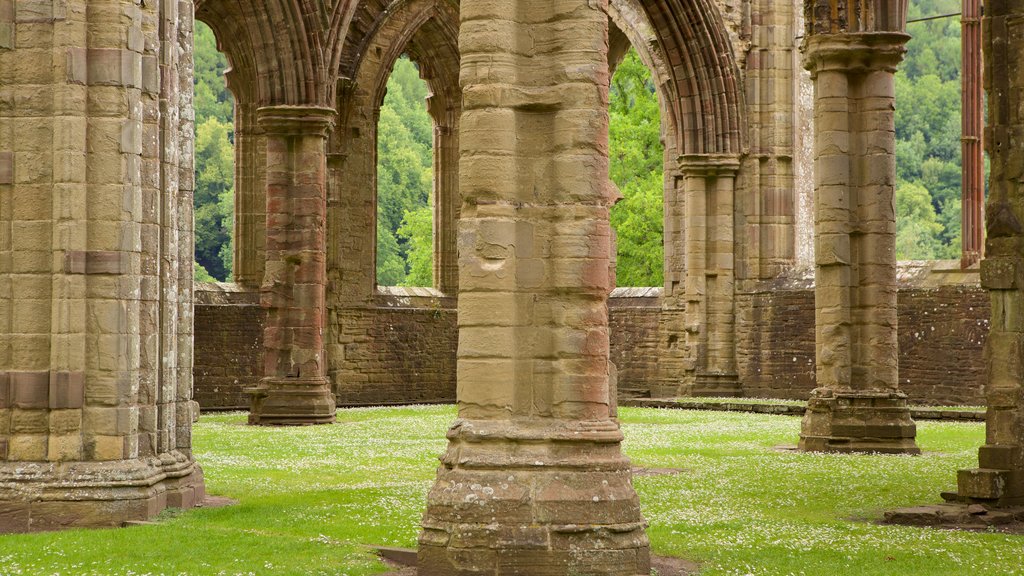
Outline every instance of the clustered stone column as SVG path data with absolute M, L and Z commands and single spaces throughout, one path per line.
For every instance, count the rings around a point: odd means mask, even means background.
M 689 340 L 688 346 L 696 348 L 696 361 L 691 382 L 683 388 L 683 394 L 693 396 L 738 396 L 742 394 L 736 367 L 735 346 L 735 305 L 734 227 L 735 183 L 740 161 L 737 157 L 712 155 L 708 156 L 685 156 L 680 159 L 680 167 L 685 179 L 685 198 L 686 224 L 684 231 L 686 255 L 685 278 L 686 310 L 686 334 Z
M 826 0 L 808 0 L 808 29 L 805 41 L 806 63 L 815 85 L 815 185 L 816 337 L 817 389 L 813 391 L 802 426 L 800 448 L 809 451 L 919 453 L 914 440 L 916 431 L 904 395 L 898 387 L 894 184 L 895 180 L 894 73 L 905 52 L 906 34 L 885 30 L 886 4 L 864 7 Z
M 335 115 L 333 109 L 303 106 L 275 106 L 258 109 L 258 120 L 266 135 L 266 199 L 267 205 L 265 274 L 261 292 L 261 301 L 268 314 L 264 334 L 264 379 L 253 391 L 249 423 L 261 425 L 292 425 L 332 423 L 335 419 L 335 400 L 325 373 L 323 332 L 325 305 L 326 253 L 325 247 L 326 189 L 326 137 Z
M 667 285 L 659 326 L 659 381 L 651 390 L 657 396 L 741 396 L 742 392 L 736 364 L 735 315 L 735 191 L 740 162 L 737 155 L 686 155 L 678 159 L 678 170 L 681 174 L 682 189 L 675 192 L 679 198 L 667 209 L 668 233 L 683 254 L 682 259 L 672 257 L 682 269 L 683 286 Z
M 986 444 L 979 449 L 979 468 L 958 471 L 958 499 L 1017 506 L 1024 503 L 1024 222 L 1024 191 L 1020 184 L 1024 168 L 1024 150 L 1017 139 L 1024 129 L 1024 77 L 1019 73 L 1024 65 L 1024 37 L 1021 33 L 1021 24 L 1024 20 L 1024 5 L 1018 2 L 986 1 L 983 28 L 986 90 L 988 94 L 988 122 L 984 140 L 991 162 L 989 194 L 987 205 L 987 236 L 984 260 L 981 265 L 981 284 L 989 290 L 992 306 L 992 318 L 985 349 L 987 386 Z
M 143 520 L 170 506 L 187 508 L 203 498 L 202 472 L 192 459 L 190 431 L 196 408 L 191 401 L 192 216 L 191 95 L 192 3 L 188 1 L 78 0 L 60 1 L 0 0 L 0 66 L 5 94 L 18 96 L 0 108 L 0 336 L 5 345 L 0 348 L 0 531 L 29 531 L 88 526 L 115 526 L 129 520 Z
M 610 409 L 607 310 L 610 244 L 608 167 L 607 64 L 607 13 L 605 0 L 568 0 L 560 2 L 465 0 L 461 3 L 460 43 L 464 108 L 461 126 L 461 187 L 458 384 L 459 417 L 448 432 L 449 445 L 428 498 L 419 544 L 419 569 L 422 576 L 489 574 L 599 574 L 636 576 L 649 574 L 649 549 L 628 460 L 620 450 L 622 435 Z

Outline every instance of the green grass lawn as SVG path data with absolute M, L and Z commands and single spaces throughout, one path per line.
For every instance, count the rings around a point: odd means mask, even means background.
M 634 480 L 643 504 L 654 552 L 697 560 L 707 575 L 999 575 L 1024 574 L 1024 537 L 880 526 L 862 520 L 879 518 L 885 509 L 939 501 L 939 491 L 954 487 L 956 469 L 976 465 L 976 450 L 985 435 L 982 424 L 918 423 L 921 457 L 811 455 L 774 450 L 780 444 L 795 444 L 800 423 L 797 418 L 736 413 L 623 408 L 626 449 L 638 467 L 684 469 L 680 475 L 639 477 Z M 364 575 L 386 570 L 363 545 L 414 546 L 420 516 L 454 410 L 451 406 L 340 410 L 337 426 L 279 429 L 247 427 L 244 414 L 205 415 L 194 431 L 196 454 L 205 469 L 209 493 L 238 499 L 238 506 L 164 515 L 160 525 L 111 530 L 0 536 L 0 575 L 287 574 Z

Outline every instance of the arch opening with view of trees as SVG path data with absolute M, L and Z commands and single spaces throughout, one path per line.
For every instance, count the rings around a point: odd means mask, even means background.
M 961 255 L 962 229 L 962 172 L 964 167 L 962 151 L 962 89 L 961 0 L 910 0 L 908 30 L 912 37 L 907 46 L 907 54 L 896 75 L 896 162 L 897 166 L 896 211 L 897 230 L 896 251 L 898 260 L 960 259 Z
M 654 287 L 664 285 L 664 150 L 658 97 L 650 71 L 631 47 L 615 70 L 611 80 L 609 95 L 609 176 L 623 198 L 611 209 L 611 224 L 616 234 L 616 285 L 626 287 Z
M 196 139 L 195 144 L 195 185 L 194 198 L 195 220 L 195 280 L 200 282 L 231 281 L 233 269 L 233 239 L 235 200 L 234 177 L 234 101 L 225 81 L 224 74 L 228 66 L 225 55 L 218 51 L 213 31 L 201 21 L 195 21 L 194 81 L 195 97 L 194 102 Z
M 434 254 L 433 225 L 434 220 L 433 165 L 434 125 L 426 105 L 429 89 L 412 60 L 403 54 L 395 63 L 387 83 L 386 94 L 379 111 L 377 138 L 376 195 L 376 283 L 381 286 L 433 287 Z

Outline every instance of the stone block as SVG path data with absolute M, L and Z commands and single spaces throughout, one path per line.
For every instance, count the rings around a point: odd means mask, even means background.
M 1012 290 L 1018 287 L 1020 272 L 1018 263 L 1016 261 L 1003 258 L 987 258 L 981 262 L 981 278 L 982 286 L 991 290 Z
M 66 76 L 67 82 L 73 84 L 84 85 L 88 83 L 87 51 L 83 48 L 72 47 L 67 49 L 66 58 Z
M 56 371 L 51 373 L 49 388 L 49 406 L 51 410 L 61 409 L 82 408 L 84 401 L 85 376 L 84 372 L 66 372 Z
M 1008 481 L 1008 472 L 1004 470 L 978 468 L 958 471 L 957 479 L 958 485 L 958 491 L 960 495 L 972 498 L 997 500 L 1004 495 Z
M 20 409 L 13 409 L 10 414 L 10 429 L 12 434 L 46 434 L 49 430 L 49 419 L 46 411 L 37 409 L 26 410 Z
M 41 371 L 37 372 L 9 372 L 11 395 L 11 407 L 26 409 L 38 409 L 47 408 L 49 404 L 50 375 L 48 371 Z
M 93 274 L 102 275 L 106 274 L 117 275 L 130 272 L 129 256 L 123 252 L 113 251 L 69 251 L 65 253 L 64 270 L 65 274 Z
M 82 438 L 80 434 L 57 435 L 53 434 L 48 436 L 48 442 L 47 459 L 51 461 L 80 461 L 83 456 L 83 449 Z
M 14 49 L 16 42 L 16 29 L 14 23 L 0 21 L 0 49 Z
M 40 462 L 46 460 L 47 444 L 48 437 L 45 435 L 29 435 L 19 434 L 11 437 L 9 441 L 8 452 L 8 460 L 12 461 L 31 462 Z
M 0 410 L 9 408 L 11 404 L 10 385 L 10 376 L 8 372 L 0 372 Z
M 125 86 L 137 86 L 142 82 L 135 82 L 134 61 L 135 55 L 132 51 L 117 49 L 94 48 L 88 50 L 86 57 L 87 61 L 88 79 L 88 85 Z
M 125 438 L 122 436 L 113 436 L 97 435 L 87 439 L 87 451 L 91 453 L 91 459 L 99 461 L 110 461 L 123 459 L 125 455 Z
M 10 151 L 0 151 L 0 185 L 6 185 L 13 184 L 14 180 L 14 154 Z

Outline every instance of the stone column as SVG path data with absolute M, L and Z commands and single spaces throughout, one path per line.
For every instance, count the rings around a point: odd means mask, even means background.
M 706 156 L 686 156 L 680 159 L 680 168 L 685 176 L 687 212 L 686 243 L 686 316 L 687 334 L 697 336 L 697 363 L 692 383 L 684 393 L 693 396 L 742 396 L 736 367 L 734 295 L 735 281 L 734 252 L 734 216 L 736 176 L 740 166 L 739 157 L 710 155 Z
M 986 89 L 988 93 L 988 123 L 984 139 L 991 162 L 989 196 L 987 204 L 987 239 L 981 269 L 982 284 L 989 290 L 992 304 L 992 319 L 985 351 L 987 366 L 987 394 L 986 443 L 979 449 L 979 468 L 960 471 L 958 475 L 958 497 L 963 500 L 1016 505 L 1024 504 L 1024 247 L 1024 193 L 1019 184 L 1024 172 L 1024 150 L 1015 139 L 1024 129 L 1024 78 L 1018 72 L 1024 64 L 1024 5 L 1016 2 L 987 2 L 983 26 Z
M 191 174 L 191 37 L 192 3 L 188 1 L 77 0 L 34 2 L 0 0 L 0 68 L 6 93 L 32 95 L 0 107 L 0 339 L 6 344 L 0 348 L 0 531 L 31 531 L 93 526 L 117 526 L 128 520 L 145 520 L 167 507 L 189 507 L 203 497 L 202 473 L 191 457 L 191 358 L 181 347 L 191 348 L 191 250 L 180 250 L 192 235 L 191 183 L 180 180 L 183 172 Z M 188 282 L 180 284 L 185 266 Z
M 668 227 L 681 242 L 683 277 L 683 286 L 665 297 L 659 327 L 660 382 L 656 388 L 658 394 L 666 396 L 741 396 L 742 392 L 737 372 L 735 344 L 735 270 L 734 217 L 736 178 L 740 165 L 738 156 L 714 155 L 682 156 L 677 163 L 683 187 L 678 194 L 681 200 L 669 209 L 671 214 L 682 222 Z
M 325 307 L 326 252 L 325 247 L 326 190 L 326 137 L 335 117 L 333 109 L 302 106 L 277 106 L 258 109 L 258 121 L 266 133 L 267 177 L 266 263 L 260 303 L 268 311 L 264 333 L 264 378 L 253 394 L 249 424 L 266 425 L 296 425 L 333 423 L 335 418 L 335 400 L 325 373 L 323 330 Z
M 916 429 L 898 383 L 894 185 L 895 180 L 894 73 L 904 54 L 907 35 L 893 32 L 844 32 L 845 12 L 841 20 L 828 29 L 828 22 L 812 21 L 805 41 L 806 63 L 815 85 L 815 187 L 816 335 L 817 389 L 813 391 L 802 425 L 800 448 L 805 451 L 920 453 L 914 441 Z
M 556 2 L 465 0 L 461 3 L 460 45 L 464 108 L 461 125 L 459 272 L 458 418 L 448 432 L 449 445 L 428 498 L 419 545 L 420 576 L 519 574 L 649 575 L 648 544 L 628 461 L 620 450 L 622 435 L 610 413 L 607 312 L 610 243 L 607 129 L 607 13 L 605 0 L 572 0 Z

